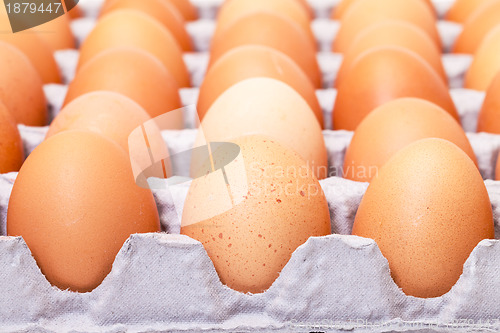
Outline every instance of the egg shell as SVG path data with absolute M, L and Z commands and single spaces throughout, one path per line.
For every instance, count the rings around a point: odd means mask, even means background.
M 424 100 L 412 98 L 402 98 L 387 103 L 377 108 L 364 119 L 357 128 L 345 155 L 343 171 L 344 178 L 357 181 L 370 182 L 384 164 L 400 150 L 412 143 L 424 138 L 442 138 L 454 143 L 465 152 L 477 164 L 476 157 L 465 133 L 461 126 L 445 111 L 436 105 Z
M 128 9 L 129 10 L 121 9 L 109 14 L 100 19 L 95 27 L 83 43 L 80 50 L 80 56 L 78 66 L 78 70 L 87 62 L 94 57 L 105 50 L 115 47 L 135 47 L 149 52 L 160 60 L 169 72 L 174 76 L 180 87 L 187 87 L 191 84 L 188 71 L 182 57 L 182 50 L 173 36 L 161 23 L 147 15 L 137 11 Z
M 323 192 L 318 181 L 302 159 L 293 151 L 268 138 L 257 136 L 247 136 L 234 140 L 241 150 L 241 154 L 236 159 L 243 159 L 246 174 L 240 174 L 235 183 L 244 182 L 248 184 L 248 192 L 242 194 L 241 203 L 230 207 L 220 206 L 227 196 L 228 191 L 224 182 L 220 183 L 213 182 L 214 173 L 193 180 L 186 199 L 183 211 L 181 233 L 189 236 L 201 242 L 212 260 L 222 283 L 240 292 L 260 293 L 269 288 L 290 258 L 293 251 L 310 237 L 328 235 L 331 231 L 328 206 Z M 214 209 L 218 212 L 213 218 L 203 219 L 204 210 Z
M 210 65 L 220 58 L 223 54 L 236 47 L 244 45 L 252 44 L 268 46 L 276 49 L 284 53 L 294 60 L 304 71 L 309 77 L 315 88 L 320 88 L 322 79 L 320 69 L 317 60 L 315 51 L 308 37 L 297 24 L 283 16 L 262 11 L 264 12 L 251 13 L 241 18 L 213 37 L 210 56 Z
M 477 132 L 486 132 L 491 133 L 500 134 L 500 96 L 498 92 L 500 91 L 500 70 L 490 85 L 486 93 L 485 99 L 478 117 L 478 121 Z
M 311 41 L 313 46 L 316 47 L 315 38 L 312 32 L 310 19 L 303 7 L 298 1 L 282 0 L 275 0 L 271 1 L 267 0 L 231 0 L 223 3 L 218 12 L 217 17 L 216 33 L 223 30 L 231 25 L 231 23 L 250 13 L 261 11 L 267 11 L 284 16 L 298 24 L 307 35 Z
M 45 97 L 42 86 L 41 78 L 35 68 L 26 56 L 16 48 L 0 40 L 0 102 L 2 102 L 18 124 L 24 124 L 30 126 L 43 126 L 47 124 L 48 119 L 48 115 Z
M 10 114 L 3 103 L 0 102 L 0 174 L 12 172 L 19 170 L 24 160 L 24 152 L 22 140 L 14 118 Z
M 456 282 L 462 273 L 464 264 L 472 250 L 481 240 L 494 237 L 494 226 L 491 205 L 486 188 L 479 172 L 470 158 L 454 144 L 442 139 L 423 139 L 408 146 L 397 153 L 383 166 L 378 175 L 371 182 L 358 208 L 353 228 L 353 234 L 375 240 L 383 255 L 387 258 L 393 279 L 400 288 L 408 295 L 427 298 L 440 296 L 448 292 Z
M 488 2 L 497 1 L 495 0 L 477 0 L 473 1 L 467 0 L 456 0 L 451 7 L 445 16 L 445 20 L 461 23 L 465 23 L 472 14 L 479 8 L 483 5 Z
M 309 105 L 295 90 L 283 82 L 269 78 L 250 78 L 234 85 L 223 93 L 214 103 L 208 111 L 201 123 L 201 127 L 208 141 L 217 142 L 227 141 L 245 135 L 261 135 L 269 137 L 284 145 L 293 149 L 303 158 L 314 171 L 319 180 L 325 178 L 327 174 L 327 154 L 321 128 Z
M 162 65 L 158 60 L 147 52 L 132 48 L 109 49 L 95 57 L 79 70 L 74 80 L 70 83 L 64 104 L 65 106 L 79 96 L 94 91 L 102 90 L 120 93 L 132 99 L 144 108 L 152 118 L 182 107 L 177 83 L 173 77 Z M 177 119 L 176 127 L 182 128 L 182 120 Z
M 69 130 L 75 129 L 95 131 L 118 144 L 126 151 L 128 151 L 128 137 L 133 130 L 141 125 L 151 119 L 147 112 L 137 103 L 125 96 L 117 93 L 105 91 L 97 91 L 80 96 L 64 107 L 52 122 L 46 135 L 46 139 L 58 133 Z
M 116 10 L 123 9 L 129 9 L 136 10 L 151 16 L 157 20 L 162 24 L 172 33 L 179 45 L 184 52 L 188 52 L 193 50 L 192 42 L 186 30 L 184 19 L 178 10 L 170 3 L 164 0 L 150 0 L 146 1 L 126 0 L 107 0 L 101 9 L 100 15 L 103 16 Z
M 69 289 L 73 291 L 87 292 L 97 287 L 110 271 L 115 257 L 125 241 L 132 234 L 139 233 L 156 232 L 160 230 L 159 218 L 154 198 L 150 191 L 139 187 L 134 182 L 128 157 L 118 145 L 96 133 L 88 131 L 65 131 L 43 142 L 31 153 L 23 165 L 14 184 L 9 203 L 7 219 L 7 232 L 9 236 L 22 236 L 29 248 L 42 272 L 50 283 L 62 289 Z
M 29 60 L 32 63 L 44 84 L 53 83 L 61 83 L 61 75 L 53 54 L 53 50 L 39 35 L 32 32 L 24 32 L 12 33 L 9 32 L 0 34 L 0 40 L 13 46 L 20 50 Z
M 54 51 L 59 50 L 70 49 L 74 49 L 76 46 L 76 41 L 71 29 L 70 23 L 70 19 L 68 15 L 63 15 L 56 18 L 45 23 L 28 30 L 36 32 Z M 72 13 L 74 9 L 69 12 Z
M 249 78 L 256 77 L 265 77 L 277 79 L 289 85 L 297 91 L 307 102 L 316 116 L 321 126 L 323 126 L 323 115 L 314 87 L 307 76 L 297 64 L 289 57 L 283 53 L 275 49 L 269 47 L 258 45 L 245 45 L 233 49 L 227 52 L 214 63 L 206 74 L 200 89 L 198 100 L 197 109 L 200 120 L 202 119 L 215 100 L 226 90 L 236 83 Z
M 331 14 L 331 18 L 337 20 L 341 20 L 346 11 L 350 8 L 351 5 L 357 1 L 358 0 L 341 0 L 337 7 L 333 10 Z M 422 0 L 426 3 L 427 3 L 432 10 L 435 11 L 434 5 L 433 5 L 431 0 Z
M 422 29 L 415 25 L 402 20 L 387 20 L 382 22 L 371 25 L 359 33 L 343 56 L 342 64 L 337 75 L 336 85 L 339 83 L 349 70 L 357 57 L 364 52 L 372 48 L 380 46 L 399 46 L 410 50 L 421 56 L 427 63 L 431 65 L 436 72 L 443 80 L 447 85 L 447 78 L 442 61 L 440 51 L 435 45 L 432 40 Z
M 437 30 L 435 17 L 432 11 L 420 0 L 408 0 L 404 1 L 396 0 L 381 0 L 377 1 L 367 0 L 357 0 L 346 12 L 342 18 L 340 28 L 335 39 L 333 48 L 335 52 L 344 53 L 359 33 L 369 25 L 390 19 L 403 20 L 416 25 L 423 29 L 431 38 L 439 49 L 441 49 L 441 44 L 439 35 Z
M 500 70 L 500 24 L 493 28 L 484 39 L 474 56 L 473 61 L 466 74 L 464 86 L 465 88 L 483 91 L 487 90 L 495 76 Z
M 84 17 L 84 13 L 83 12 L 78 5 L 75 5 L 71 10 L 66 12 L 70 19 L 72 20 Z M 63 1 L 62 1 L 63 3 L 65 2 Z
M 474 11 L 463 25 L 463 30 L 456 40 L 453 49 L 453 53 L 460 53 L 475 54 L 487 34 L 496 26 L 500 23 L 500 0 L 490 1 L 485 3 Z
M 419 56 L 413 52 L 399 47 L 380 47 L 366 51 L 354 62 L 349 72 L 339 85 L 337 97 L 334 108 L 333 119 L 333 129 L 354 130 L 367 115 L 377 107 L 395 99 L 406 97 L 420 98 L 434 103 L 441 107 L 459 122 L 459 117 L 447 87 L 432 67 Z
M 197 10 L 190 0 L 163 0 L 171 4 L 176 7 L 178 11 L 179 11 L 186 21 L 193 21 L 198 19 L 198 15 Z

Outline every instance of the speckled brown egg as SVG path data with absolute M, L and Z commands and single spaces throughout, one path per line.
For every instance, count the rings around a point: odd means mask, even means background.
M 357 128 L 345 155 L 343 171 L 344 178 L 357 181 L 369 182 L 389 159 L 401 149 L 416 141 L 426 138 L 442 138 L 454 143 L 466 153 L 476 164 L 476 156 L 460 124 L 445 111 L 436 105 L 424 100 L 412 98 L 402 98 L 387 103 L 377 108 L 364 119 Z
M 53 83 L 61 83 L 61 75 L 57 64 L 54 57 L 52 48 L 34 32 L 19 32 L 17 33 L 0 33 L 0 40 L 13 46 L 20 50 L 31 62 L 37 71 L 44 84 Z
M 185 53 L 193 50 L 192 42 L 186 30 L 184 19 L 177 9 L 169 2 L 164 0 L 150 0 L 146 1 L 126 0 L 107 0 L 101 9 L 101 16 L 105 15 L 114 11 L 121 9 L 130 9 L 139 11 L 149 15 L 157 20 L 165 26 L 173 35 L 181 48 Z
M 0 100 L 6 107 L 9 112 L 14 118 L 18 124 L 23 124 L 31 126 L 43 126 L 47 124 L 48 116 L 46 101 L 42 86 L 42 81 L 34 66 L 24 54 L 16 48 L 4 42 L 0 42 Z
M 333 114 L 333 129 L 354 130 L 367 115 L 377 107 L 397 98 L 412 97 L 424 99 L 438 105 L 459 121 L 456 109 L 447 87 L 439 76 L 428 63 L 415 53 L 404 48 L 391 46 L 371 49 L 362 54 L 353 64 L 349 72 L 342 81 L 339 86 Z
M 470 158 L 454 144 L 442 139 L 423 139 L 412 144 L 401 150 L 387 162 L 370 184 L 357 211 L 352 234 L 374 239 L 383 255 L 387 258 L 392 277 L 398 286 L 408 295 L 427 298 L 440 296 L 448 292 L 456 282 L 462 273 L 464 264 L 474 247 L 483 239 L 494 238 L 494 226 L 491 205 L 486 188 L 478 170 Z
M 293 251 L 310 237 L 327 235 L 331 232 L 328 206 L 323 192 L 318 181 L 306 164 L 296 153 L 268 138 L 256 136 L 240 137 L 232 141 L 240 147 L 240 153 L 233 164 L 244 164 L 245 173 L 231 173 L 232 179 L 228 185 L 217 181 L 218 172 L 210 173 L 203 177 L 194 179 L 189 189 L 183 211 L 181 233 L 189 236 L 201 242 L 207 251 L 222 282 L 231 288 L 241 292 L 261 293 L 270 287 L 290 258 Z M 222 204 L 227 201 L 228 189 L 233 191 L 233 198 L 238 204 L 226 206 Z M 246 186 L 246 191 L 233 190 L 232 186 L 237 187 Z M 207 210 L 214 213 L 212 217 L 206 218 Z
M 485 91 L 489 86 L 495 76 L 500 70 L 500 21 L 499 25 L 492 29 L 488 35 L 484 39 L 474 56 L 473 61 L 468 70 L 465 77 L 464 87 L 470 89 Z
M 474 54 L 477 50 L 485 37 L 492 29 L 500 23 L 500 0 L 496 0 L 494 1 L 485 3 L 474 11 L 463 25 L 463 30 L 456 40 L 453 48 L 453 52 L 458 53 L 463 53 Z
M 14 118 L 10 114 L 4 104 L 0 103 L 0 174 L 5 173 L 19 171 L 20 168 L 24 160 L 24 152 L 22 140 Z
M 294 60 L 304 71 L 308 76 L 315 87 L 320 89 L 322 80 L 320 69 L 317 60 L 315 50 L 306 34 L 302 30 L 296 23 L 286 17 L 268 12 L 258 12 L 247 14 L 213 37 L 210 56 L 210 64 L 212 64 L 225 53 L 238 46 L 253 44 L 266 46 L 274 48 L 284 53 Z
M 323 134 L 317 119 L 306 101 L 290 86 L 273 78 L 260 78 L 251 78 L 237 83 L 223 93 L 212 105 L 201 122 L 201 126 L 208 141 L 219 142 L 229 141 L 242 135 L 260 135 L 272 138 L 278 142 L 296 151 L 308 164 L 320 180 L 327 176 L 327 154 Z
M 101 90 L 117 92 L 129 97 L 143 107 L 152 118 L 182 107 L 177 83 L 173 77 L 162 65 L 158 60 L 147 52 L 131 48 L 117 48 L 108 50 L 98 55 L 83 66 L 69 86 L 64 105 L 66 105 L 77 97 L 90 92 Z
M 302 70 L 293 60 L 283 53 L 275 49 L 260 45 L 245 45 L 233 49 L 226 53 L 214 63 L 206 74 L 203 82 L 200 88 L 197 107 L 198 114 L 201 120 L 215 100 L 226 90 L 236 83 L 249 78 L 256 77 L 267 77 L 276 79 L 284 82 L 293 88 L 306 100 L 316 116 L 321 126 L 323 126 L 323 116 L 321 108 L 318 101 L 314 87 L 306 75 Z
M 298 1 L 282 0 L 275 0 L 271 1 L 267 0 L 231 0 L 223 3 L 218 12 L 217 17 L 217 31 L 221 31 L 231 25 L 231 23 L 252 12 L 266 11 L 285 16 L 297 23 L 308 36 L 312 42 L 313 46 L 316 47 L 314 36 L 311 29 L 311 22 L 309 17 L 303 6 Z
M 29 156 L 23 165 L 14 184 L 9 203 L 7 219 L 7 235 L 12 236 L 22 236 L 41 270 L 50 283 L 62 289 L 83 292 L 91 291 L 98 286 L 111 270 L 116 255 L 130 234 L 156 232 L 160 230 L 159 218 L 152 192 L 135 185 L 129 158 L 123 149 L 117 144 L 96 133 L 89 131 L 67 131 L 54 136 L 40 144 Z
M 486 92 L 486 96 L 480 112 L 478 117 L 478 121 L 477 132 L 486 132 L 491 133 L 500 134 L 500 96 L 498 92 L 500 91 L 500 71 L 499 71 Z
M 390 19 L 403 20 L 416 25 L 423 29 L 431 38 L 439 49 L 441 49 L 441 44 L 439 35 L 437 29 L 435 16 L 428 6 L 420 0 L 407 0 L 403 1 L 397 0 L 380 0 L 376 1 L 368 0 L 357 0 L 346 12 L 341 21 L 341 25 L 336 37 L 334 44 L 334 51 L 344 53 L 359 33 L 368 26 L 378 22 Z
M 447 76 L 445 72 L 441 57 L 441 52 L 435 45 L 432 40 L 422 29 L 415 25 L 402 20 L 386 20 L 372 25 L 371 25 L 359 33 L 343 56 L 343 60 L 337 76 L 336 84 L 338 84 L 349 70 L 356 58 L 369 49 L 380 46 L 399 46 L 410 50 L 420 55 L 433 68 L 446 84 L 448 84 Z
M 190 77 L 182 56 L 182 50 L 173 36 L 163 25 L 153 18 L 136 10 L 125 9 L 121 9 L 109 14 L 100 19 L 95 27 L 83 43 L 80 50 L 80 56 L 78 65 L 78 69 L 98 54 L 108 49 L 116 47 L 131 47 L 141 49 L 150 53 L 159 59 L 170 73 L 174 76 L 180 87 L 188 87 L 190 84 Z

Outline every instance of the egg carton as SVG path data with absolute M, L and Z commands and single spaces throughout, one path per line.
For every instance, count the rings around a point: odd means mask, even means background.
M 196 52 L 190 52 L 184 53 L 184 61 L 191 77 L 192 88 L 183 88 L 179 91 L 183 106 L 195 104 L 199 93 L 199 87 L 203 81 L 209 60 L 209 51 L 211 39 L 215 29 L 215 18 L 217 10 L 223 0 L 191 0 L 198 9 L 201 19 L 187 23 L 186 28 L 193 42 Z M 318 90 L 319 99 L 324 112 L 329 115 L 335 96 L 334 83 L 342 61 L 342 55 L 330 52 L 331 46 L 339 27 L 339 22 L 328 19 L 331 12 L 341 0 L 309 0 L 310 3 L 316 14 L 311 26 L 317 41 L 319 51 L 317 57 L 322 75 L 323 89 Z M 446 53 L 451 47 L 462 30 L 461 24 L 439 20 L 437 26 L 445 52 L 442 56 L 443 65 L 448 78 L 449 86 L 452 90 L 463 87 L 465 73 L 472 62 L 472 55 Z M 74 78 L 79 55 L 78 50 L 64 50 L 55 52 L 55 57 L 61 71 L 64 85 L 49 85 L 45 87 L 47 94 L 53 97 L 51 101 L 51 119 L 57 114 L 62 106 L 67 89 L 67 84 Z M 95 26 L 103 0 L 83 0 L 79 5 L 87 15 L 83 18 L 72 21 L 72 29 L 77 41 L 77 45 L 80 45 Z M 454 0 L 433 0 L 434 5 L 440 17 L 444 15 Z M 325 117 L 325 129 L 331 129 L 331 118 Z M 475 128 L 466 128 L 467 131 L 475 131 Z

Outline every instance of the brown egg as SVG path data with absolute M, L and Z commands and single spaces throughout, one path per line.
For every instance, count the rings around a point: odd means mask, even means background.
M 485 185 L 477 168 L 468 156 L 454 144 L 442 139 L 422 139 L 397 152 L 382 168 L 369 186 L 358 209 L 353 228 L 353 235 L 371 238 L 375 240 L 382 253 L 388 261 L 392 277 L 405 294 L 418 297 L 436 297 L 447 293 L 456 282 L 462 273 L 464 264 L 473 249 L 481 240 L 494 237 L 494 229 L 491 205 Z
M 420 0 L 407 0 L 403 1 L 397 0 L 381 0 L 377 1 L 367 0 L 356 0 L 342 18 L 341 25 L 336 37 L 333 50 L 336 52 L 342 53 L 346 52 L 351 43 L 361 31 L 368 26 L 388 19 L 403 20 L 416 25 L 423 29 L 441 50 L 441 45 L 440 38 L 437 30 L 435 17 L 432 11 Z
M 304 9 L 304 8 L 298 1 L 282 0 L 275 0 L 271 1 L 267 0 L 231 0 L 223 3 L 218 13 L 217 18 L 216 34 L 220 33 L 234 22 L 248 14 L 263 11 L 285 16 L 293 21 L 301 27 L 303 31 L 307 34 L 314 47 L 316 47 L 315 38 L 312 32 L 310 18 Z
M 84 17 L 84 14 L 82 10 L 78 6 L 74 6 L 71 10 L 67 12 L 67 14 L 71 20 L 72 20 Z M 63 2 L 64 4 L 64 1 Z
M 293 251 L 310 237 L 331 234 L 329 212 L 327 202 L 319 183 L 306 164 L 296 153 L 268 138 L 256 136 L 236 138 L 233 142 L 239 146 L 240 152 L 233 164 L 243 164 L 242 168 L 227 167 L 231 180 L 229 187 L 215 171 L 206 176 L 194 179 L 189 189 L 183 211 L 181 233 L 189 236 L 201 242 L 209 255 L 222 282 L 231 288 L 241 292 L 261 293 L 270 287 L 290 258 Z M 232 190 L 232 197 L 238 204 L 228 204 L 228 187 Z M 248 191 L 239 191 L 242 187 Z
M 225 53 L 236 47 L 244 45 L 252 44 L 268 46 L 276 49 L 284 53 L 294 60 L 304 71 L 309 77 L 316 88 L 320 88 L 322 79 L 320 69 L 316 57 L 316 53 L 309 39 L 299 26 L 291 20 L 279 15 L 266 12 L 259 12 L 246 15 L 235 22 L 215 36 L 212 41 L 211 54 L 211 65 Z
M 14 46 L 26 55 L 37 71 L 44 84 L 51 83 L 61 83 L 61 77 L 58 66 L 55 60 L 51 47 L 41 39 L 38 35 L 31 32 L 24 32 L 12 33 L 9 32 L 5 33 L 0 33 L 0 40 Z
M 251 78 L 235 84 L 224 92 L 212 105 L 201 122 L 201 126 L 208 141 L 217 142 L 228 141 L 243 135 L 261 135 L 273 138 L 278 142 L 295 150 L 308 164 L 312 168 L 319 179 L 325 178 L 327 174 L 327 154 L 321 128 L 313 112 L 305 100 L 293 88 L 282 82 L 271 78 Z
M 107 0 L 101 10 L 101 16 L 105 15 L 119 9 L 128 9 L 137 10 L 154 18 L 164 25 L 172 34 L 175 38 L 182 50 L 186 52 L 192 51 L 193 47 L 191 39 L 186 30 L 184 19 L 177 9 L 170 3 L 164 0 L 150 0 L 146 1 L 126 0 Z
M 134 10 L 117 10 L 107 15 L 100 20 L 84 42 L 80 50 L 79 69 L 88 61 L 103 51 L 115 47 L 124 46 L 138 48 L 146 51 L 157 57 L 172 74 L 177 81 L 180 87 L 187 87 L 191 84 L 188 71 L 182 57 L 182 52 L 176 40 L 168 30 L 156 20 L 145 14 Z
M 500 71 L 500 23 L 486 36 L 474 56 L 473 61 L 466 74 L 465 79 L 464 87 L 470 89 L 485 91 L 489 86 L 498 71 Z
M 19 171 L 20 168 L 24 160 L 24 152 L 22 140 L 14 118 L 10 114 L 4 105 L 0 101 L 0 174 L 11 172 Z
M 496 26 L 500 23 L 500 0 L 487 2 L 473 12 L 467 20 L 464 25 L 461 33 L 458 37 L 453 48 L 453 52 L 458 53 L 465 53 L 474 54 L 487 34 Z
M 500 91 L 500 71 L 498 71 L 496 76 L 490 85 L 486 93 L 486 96 L 481 110 L 479 114 L 477 132 L 486 132 L 491 133 L 500 134 L 500 96 L 498 92 Z
M 472 14 L 479 8 L 483 5 L 488 2 L 497 1 L 495 0 L 477 0 L 473 1 L 467 0 L 456 0 L 445 16 L 445 19 L 449 21 L 454 21 L 460 23 L 465 23 Z
M 346 11 L 350 8 L 351 5 L 357 1 L 358 0 L 341 0 L 340 3 L 338 3 L 337 7 L 333 10 L 331 14 L 331 18 L 335 20 L 341 20 Z
M 254 77 L 267 77 L 277 79 L 289 85 L 297 91 L 307 102 L 316 116 L 322 128 L 323 124 L 323 114 L 317 98 L 314 87 L 306 75 L 296 63 L 286 55 L 276 50 L 269 47 L 257 45 L 245 45 L 233 49 L 226 53 L 215 62 L 209 69 L 201 86 L 198 100 L 197 109 L 200 121 L 213 103 L 220 95 L 234 84 L 246 79 Z
M 387 103 L 377 108 L 364 119 L 357 128 L 345 155 L 344 164 L 344 178 L 357 181 L 370 182 L 384 164 L 394 155 L 403 148 L 416 141 L 426 138 L 442 138 L 454 143 L 465 152 L 477 164 L 474 152 L 461 126 L 445 111 L 436 105 L 424 100 L 412 98 L 402 98 Z
M 495 179 L 496 181 L 500 180 L 500 162 L 499 164 L 500 159 L 498 156 L 497 158 L 497 162 L 495 172 L 496 172 Z
M 26 56 L 16 48 L 4 42 L 0 41 L 0 102 L 2 102 L 18 124 L 24 124 L 30 126 L 43 126 L 47 124 L 48 119 L 48 115 L 45 97 L 42 86 L 42 82 L 35 68 Z
M 447 78 L 441 58 L 441 52 L 435 45 L 427 34 L 420 28 L 405 21 L 387 20 L 382 22 L 374 24 L 361 31 L 353 41 L 344 55 L 342 65 L 337 76 L 336 82 L 337 86 L 349 70 L 356 58 L 364 52 L 372 48 L 380 46 L 399 46 L 410 50 L 421 56 L 437 73 L 447 85 Z
M 315 13 L 314 10 L 309 3 L 308 0 L 296 0 L 296 2 L 297 2 L 304 8 L 310 19 L 312 19 L 315 17 Z
M 184 18 L 187 21 L 193 21 L 198 19 L 198 15 L 197 10 L 190 1 L 191 0 L 164 0 L 174 5 Z
M 340 20 L 353 3 L 354 3 L 358 0 L 341 0 L 337 7 L 336 8 L 332 13 L 331 18 L 336 20 Z M 431 0 L 422 0 L 426 3 L 427 3 L 432 10 L 435 11 L 434 5 L 432 4 Z
M 125 241 L 131 234 L 156 232 L 160 230 L 157 208 L 151 192 L 136 185 L 133 178 L 128 156 L 118 145 L 98 134 L 88 131 L 65 131 L 43 142 L 31 153 L 23 165 L 14 184 L 9 203 L 7 219 L 7 235 L 12 236 L 22 236 L 29 248 L 42 272 L 50 283 L 62 289 L 69 289 L 73 291 L 88 292 L 97 287 L 111 270 L 114 259 Z
M 162 65 L 157 59 L 148 53 L 139 49 L 127 48 L 115 48 L 101 53 L 83 66 L 69 86 L 64 105 L 66 105 L 77 97 L 87 93 L 100 90 L 113 91 L 129 97 L 143 107 L 152 118 L 182 107 L 177 84 L 174 78 Z
M 147 112 L 137 103 L 125 96 L 117 93 L 105 91 L 97 91 L 80 96 L 64 107 L 51 124 L 46 136 L 47 139 L 58 133 L 69 130 L 76 129 L 94 131 L 119 144 L 124 150 L 128 152 L 128 137 L 133 130 L 141 125 L 151 119 Z
M 430 101 L 439 106 L 449 113 L 459 122 L 459 118 L 456 109 L 447 87 L 435 71 L 419 56 L 413 52 L 399 47 L 382 47 L 369 50 L 361 55 L 353 64 L 349 72 L 339 85 L 337 97 L 334 108 L 333 119 L 334 129 L 354 130 L 367 115 L 377 107 L 395 99 L 406 97 L 414 97 Z
M 12 33 L 12 29 L 6 7 L 4 1 L 2 1 L 0 8 L 0 28 L 2 31 L 2 33 Z
M 35 27 L 29 30 L 37 33 L 53 50 L 74 49 L 76 46 L 75 38 L 72 32 L 70 25 L 70 19 L 67 14 L 62 16 Z M 70 13 L 74 11 L 71 9 Z

